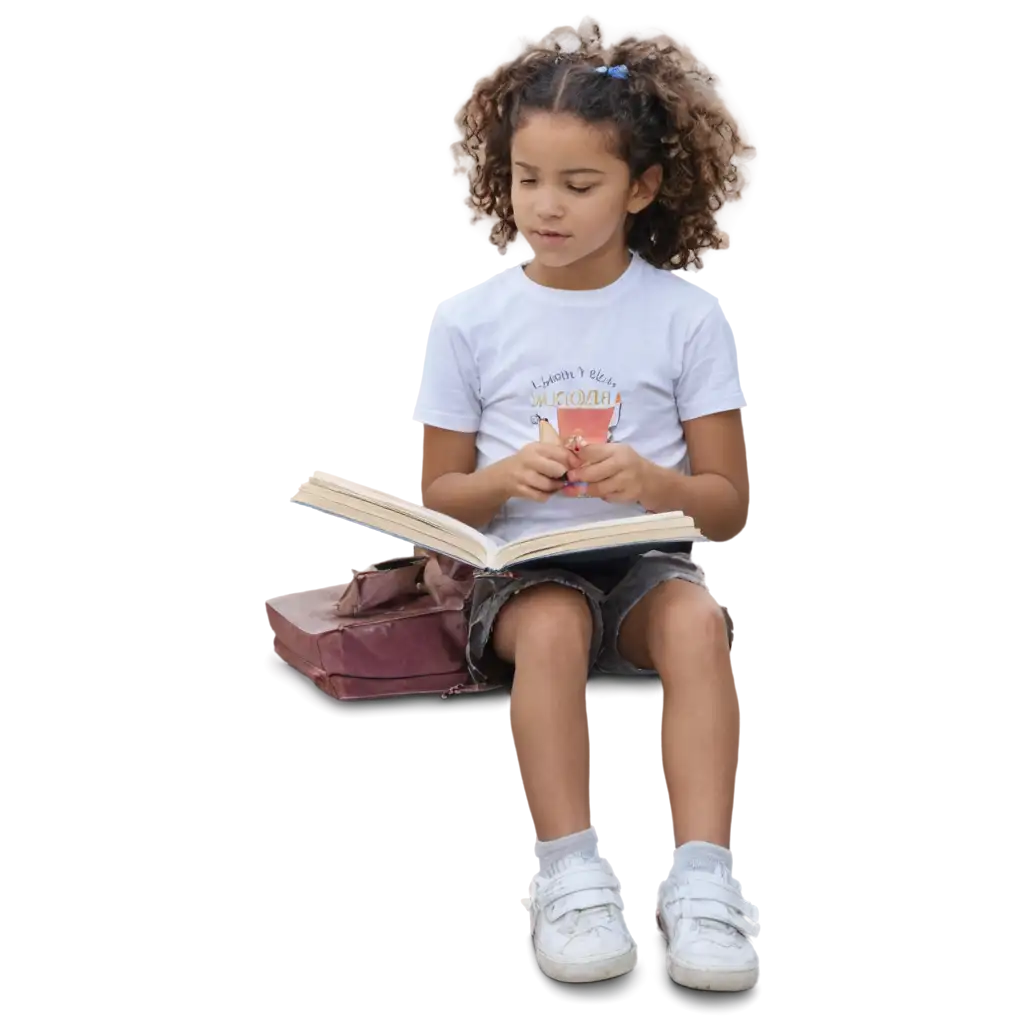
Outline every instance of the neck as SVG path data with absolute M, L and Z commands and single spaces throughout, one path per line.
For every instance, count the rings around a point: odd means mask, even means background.
M 567 290 L 591 290 L 605 287 L 611 284 L 623 274 L 630 264 L 631 254 L 620 239 L 616 239 L 599 249 L 567 266 L 557 267 L 546 266 L 535 259 L 524 267 L 524 272 L 535 283 L 548 287 Z

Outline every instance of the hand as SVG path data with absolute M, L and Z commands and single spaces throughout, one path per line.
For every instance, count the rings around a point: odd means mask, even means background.
M 505 491 L 509 497 L 517 497 L 540 502 L 544 502 L 563 488 L 563 478 L 567 472 L 582 465 L 580 458 L 564 446 L 547 443 L 533 442 L 525 446 L 515 455 L 505 460 Z
M 627 504 L 641 501 L 641 495 L 646 489 L 647 471 L 651 463 L 640 455 L 628 444 L 614 443 L 590 444 L 580 449 L 580 458 L 584 464 L 578 469 L 570 469 L 568 476 L 569 483 L 588 483 L 587 493 L 610 502 Z

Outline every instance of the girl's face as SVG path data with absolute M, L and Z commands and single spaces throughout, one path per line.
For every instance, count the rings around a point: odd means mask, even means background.
M 625 244 L 625 221 L 628 214 L 639 212 L 653 200 L 661 179 L 661 167 L 650 168 L 638 182 L 630 183 L 628 165 L 609 151 L 608 133 L 572 115 L 532 112 L 516 131 L 511 144 L 512 178 L 511 198 L 516 226 L 534 250 L 538 262 L 551 268 L 566 267 L 589 255 Z

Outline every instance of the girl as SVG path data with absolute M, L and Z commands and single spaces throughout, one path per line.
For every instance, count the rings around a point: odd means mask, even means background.
M 576 33 L 560 28 L 482 81 L 458 114 L 457 157 L 467 157 L 473 218 L 496 217 L 491 239 L 501 253 L 522 231 L 535 257 L 439 304 L 431 326 L 415 418 L 424 424 L 422 502 L 506 541 L 564 523 L 683 508 L 712 541 L 734 537 L 747 520 L 748 488 L 735 344 L 717 299 L 670 271 L 701 263 L 700 251 L 728 245 L 713 216 L 724 201 L 739 197 L 743 179 L 732 159 L 753 153 L 713 88 L 714 79 L 687 49 L 664 36 L 603 48 L 598 24 L 587 18 Z M 557 559 L 512 572 L 477 574 L 470 608 L 469 665 L 472 676 L 511 684 L 511 724 L 526 795 L 536 829 L 539 866 L 527 903 L 538 964 L 548 976 L 570 983 L 606 979 L 631 970 L 637 949 L 625 923 L 619 881 L 599 850 L 589 811 L 589 750 L 584 686 L 592 671 L 660 675 L 664 692 L 662 748 L 676 844 L 673 865 L 657 896 L 658 922 L 668 941 L 668 972 L 679 985 L 737 991 L 755 984 L 757 913 L 731 875 L 730 828 L 738 745 L 738 706 L 730 664 L 732 620 L 710 595 L 688 545 L 599 560 Z

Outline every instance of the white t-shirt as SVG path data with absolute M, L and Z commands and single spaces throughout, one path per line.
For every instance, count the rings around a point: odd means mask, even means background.
M 530 442 L 582 434 L 589 441 L 624 442 L 655 464 L 689 473 L 689 462 L 681 422 L 744 406 L 733 334 L 715 296 L 669 271 L 656 268 L 634 253 L 626 271 L 606 288 L 567 291 L 537 284 L 527 276 L 521 263 L 439 303 L 431 326 L 414 420 L 428 425 L 476 434 L 478 470 L 513 454 Z M 501 543 L 572 523 L 646 514 L 640 505 L 622 505 L 591 497 L 568 497 L 557 493 L 545 503 L 511 498 L 483 532 Z

